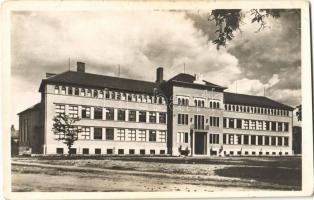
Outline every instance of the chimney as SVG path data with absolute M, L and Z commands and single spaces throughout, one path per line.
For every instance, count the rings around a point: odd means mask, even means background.
M 83 72 L 84 74 L 85 70 L 85 63 L 81 62 L 77 62 L 77 72 Z
M 161 83 L 163 80 L 163 68 L 162 67 L 158 67 L 156 73 L 156 81 L 157 83 Z

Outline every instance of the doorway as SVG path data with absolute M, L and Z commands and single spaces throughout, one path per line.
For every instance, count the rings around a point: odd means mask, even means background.
M 206 133 L 199 132 L 195 132 L 195 145 L 194 143 L 195 150 L 195 154 L 200 155 L 205 155 L 206 153 Z

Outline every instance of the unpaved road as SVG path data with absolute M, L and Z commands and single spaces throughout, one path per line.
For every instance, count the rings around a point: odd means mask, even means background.
M 180 163 L 162 162 L 145 162 L 145 160 L 109 159 L 94 160 L 90 159 L 62 160 L 50 160 L 31 158 L 19 158 L 13 159 L 12 172 L 12 191 L 34 191 L 38 192 L 49 191 L 78 191 L 82 192 L 111 191 L 135 191 L 139 192 L 166 191 L 206 192 L 224 190 L 228 187 L 228 191 L 267 190 L 299 190 L 301 177 L 297 178 L 300 170 L 298 167 L 298 159 L 291 159 L 291 161 L 283 161 L 278 164 L 265 160 L 262 165 L 259 161 L 255 163 L 253 158 L 248 161 L 236 160 L 237 162 L 231 164 L 222 163 L 208 164 L 198 164 L 194 162 L 186 164 L 186 161 Z M 272 174 L 274 171 L 277 177 Z M 260 174 L 264 172 L 268 174 Z

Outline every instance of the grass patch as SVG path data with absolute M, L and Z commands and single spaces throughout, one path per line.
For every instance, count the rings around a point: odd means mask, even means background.
M 275 168 L 277 167 L 226 167 L 228 168 L 219 169 L 215 170 L 215 174 L 219 176 L 232 177 L 236 178 L 251 179 L 258 181 L 261 181 L 275 184 L 291 186 L 295 186 L 300 189 L 301 189 L 302 183 L 302 177 L 301 170 L 299 169 Z

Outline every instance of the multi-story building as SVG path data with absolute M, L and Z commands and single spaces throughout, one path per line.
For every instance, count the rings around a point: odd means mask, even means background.
M 78 62 L 77 71 L 69 71 L 59 74 L 48 74 L 47 78 L 43 79 L 39 90 L 42 96 L 40 104 L 40 117 L 41 130 L 37 138 L 42 138 L 38 153 L 51 154 L 61 154 L 66 153 L 66 146 L 56 138 L 61 137 L 53 132 L 53 118 L 60 113 L 64 113 L 72 117 L 81 119 L 75 123 L 81 130 L 78 134 L 78 139 L 73 145 L 72 153 L 81 154 L 146 154 L 193 155 L 205 155 L 209 156 L 220 155 L 292 155 L 292 107 L 277 102 L 266 97 L 230 93 L 223 91 L 227 88 L 203 80 L 200 74 L 194 76 L 187 74 L 179 74 L 167 81 L 163 80 L 163 68 L 158 68 L 156 82 L 150 82 L 85 73 L 85 64 Z M 23 127 L 24 120 L 20 121 L 20 127 Z

